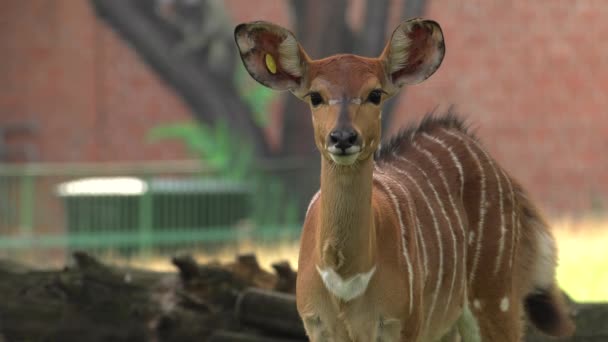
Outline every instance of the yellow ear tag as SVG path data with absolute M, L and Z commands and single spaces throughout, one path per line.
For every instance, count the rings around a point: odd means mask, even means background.
M 271 54 L 266 54 L 265 56 L 265 60 L 266 66 L 268 70 L 271 74 L 276 74 L 277 70 L 277 67 L 274 59 Z

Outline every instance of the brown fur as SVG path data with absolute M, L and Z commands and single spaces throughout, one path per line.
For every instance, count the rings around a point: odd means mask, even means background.
M 311 341 L 435 341 L 448 334 L 455 335 L 456 325 L 462 336 L 475 335 L 474 327 L 460 326 L 466 306 L 472 311 L 483 341 L 519 341 L 522 335 L 524 299 L 533 322 L 550 335 L 569 335 L 574 327 L 565 314 L 554 280 L 555 246 L 546 225 L 521 188 L 486 152 L 455 117 L 428 118 L 418 127 L 407 131 L 378 152 L 377 163 L 373 158 L 381 137 L 380 127 L 382 102 L 402 85 L 420 82 L 430 76 L 441 63 L 445 47 L 439 26 L 431 21 L 416 19 L 400 24 L 380 58 L 339 55 L 312 61 L 300 46 L 299 52 L 282 59 L 291 66 L 300 65 L 301 78 L 296 80 L 279 73 L 272 75 L 263 67 L 261 58 L 249 58 L 277 50 L 291 33 L 272 24 L 259 22 L 237 27 L 235 34 L 246 66 L 255 79 L 276 89 L 288 89 L 306 102 L 311 92 L 320 94 L 323 103 L 311 107 L 315 142 L 322 156 L 320 195 L 311 204 L 302 230 L 296 295 L 298 309 Z M 320 275 L 320 269 L 332 270 L 343 280 L 375 270 L 362 295 L 344 301 L 327 288 Z M 352 164 L 336 164 L 328 148 L 328 135 L 338 127 L 354 129 L 361 148 Z M 384 92 L 380 105 L 367 101 L 368 93 L 379 88 Z M 542 320 L 543 312 L 553 314 L 549 320 Z M 256 43 L 259 37 L 273 44 Z

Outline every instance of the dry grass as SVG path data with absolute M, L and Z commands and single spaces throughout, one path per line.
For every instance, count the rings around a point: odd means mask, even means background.
M 567 219 L 556 220 L 552 222 L 553 230 L 559 249 L 559 266 L 557 272 L 558 282 L 572 298 L 578 301 L 608 301 L 608 218 L 602 219 L 581 219 L 577 220 Z M 236 253 L 255 253 L 264 268 L 269 269 L 271 264 L 279 260 L 288 260 L 293 267 L 297 267 L 298 249 L 298 242 L 261 246 L 248 242 L 244 242 L 235 247 L 226 249 L 210 254 L 194 253 L 195 258 L 200 262 L 206 262 L 214 260 L 224 261 L 232 261 Z M 158 256 L 152 258 L 137 260 L 131 260 L 130 265 L 158 270 L 174 270 L 167 256 Z

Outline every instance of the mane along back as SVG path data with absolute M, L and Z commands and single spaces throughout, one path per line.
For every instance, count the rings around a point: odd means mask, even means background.
M 437 114 L 433 111 L 426 114 L 419 124 L 413 123 L 405 128 L 385 142 L 382 143 L 381 148 L 376 151 L 374 158 L 377 161 L 386 161 L 391 160 L 394 152 L 398 152 L 403 153 L 411 144 L 417 135 L 424 133 L 430 133 L 436 129 L 441 128 L 459 131 L 469 136 L 473 139 L 477 140 L 474 134 L 470 132 L 468 124 L 449 108 L 445 113 Z

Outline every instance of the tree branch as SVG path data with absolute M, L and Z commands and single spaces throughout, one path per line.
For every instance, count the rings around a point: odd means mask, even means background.
M 228 120 L 233 128 L 251 142 L 259 156 L 265 156 L 269 154 L 264 133 L 261 128 L 256 125 L 249 109 L 241 99 L 231 80 L 215 76 L 208 66 L 201 62 L 197 56 L 192 54 L 183 56 L 172 52 L 170 41 L 175 41 L 175 33 L 165 28 L 153 12 L 151 2 L 138 0 L 90 0 L 101 18 L 105 20 L 123 37 L 132 44 L 138 53 L 167 83 L 171 85 L 190 107 L 197 118 L 202 121 L 214 124 L 220 117 Z

